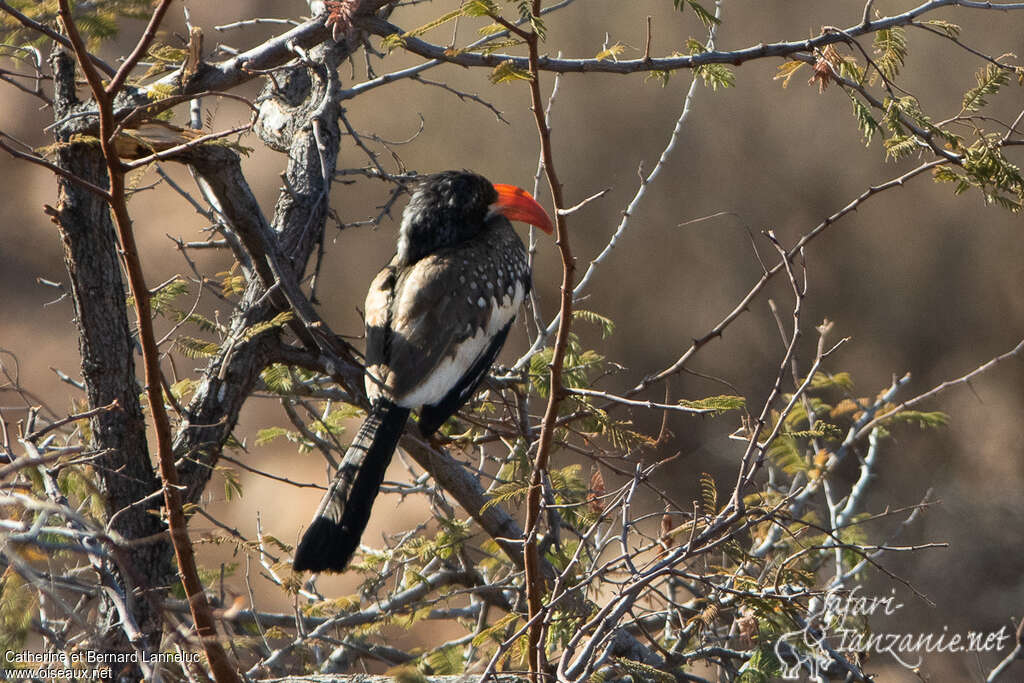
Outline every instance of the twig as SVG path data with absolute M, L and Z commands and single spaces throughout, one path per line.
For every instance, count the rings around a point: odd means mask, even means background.
M 375 604 L 360 612 L 339 615 L 326 620 L 305 635 L 297 638 L 274 651 L 271 655 L 255 665 L 246 672 L 246 676 L 255 676 L 262 670 L 270 669 L 278 664 L 288 653 L 308 640 L 323 637 L 337 628 L 349 628 L 377 621 L 386 615 L 395 613 L 421 599 L 430 592 L 449 585 L 458 584 L 473 586 L 478 583 L 479 576 L 472 573 L 447 570 L 442 570 L 421 578 L 411 587 L 392 596 L 386 600 Z
M 326 490 L 327 487 L 320 484 L 295 481 L 286 477 L 279 476 L 247 465 L 244 461 L 222 454 L 221 459 L 236 465 L 241 468 L 253 474 L 284 483 L 299 488 L 313 488 L 319 490 Z
M 157 31 L 166 13 L 170 8 L 172 1 L 161 2 L 156 6 L 142 35 L 129 55 L 123 62 L 115 75 L 105 88 L 107 95 L 112 98 L 120 92 L 130 73 L 148 51 L 150 45 L 156 37 Z M 66 21 L 72 21 L 69 14 L 66 18 L 62 12 L 62 18 Z M 75 52 L 81 57 L 77 44 Z M 72 27 L 67 27 L 70 35 Z M 90 78 L 90 86 L 95 86 Z
M 78 420 L 90 418 L 96 415 L 119 408 L 117 398 L 109 404 L 91 409 L 80 413 L 67 416 L 33 432 L 24 437 L 26 440 L 34 442 L 47 433 L 64 425 Z
M 650 376 L 629 391 L 626 395 L 631 396 L 642 391 L 651 385 L 683 370 L 690 358 L 713 339 L 720 337 L 727 327 L 749 309 L 750 304 L 763 290 L 774 276 L 785 269 L 784 261 L 780 261 L 764 273 L 760 279 L 728 314 L 708 332 L 693 341 L 691 345 L 672 365 Z M 808 244 L 840 219 L 856 210 L 865 202 L 878 194 L 897 187 L 901 187 L 910 179 L 948 163 L 944 158 L 924 163 L 908 172 L 883 183 L 870 187 L 841 209 L 826 218 L 814 228 L 802 236 L 786 253 L 786 259 L 792 259 Z
M 672 404 L 630 399 L 605 392 L 581 388 L 566 388 L 566 394 L 600 398 L 611 402 L 634 407 L 679 412 L 696 415 L 706 415 L 721 412 L 716 408 L 695 408 L 679 404 Z
M 874 1 L 875 0 L 867 0 L 864 7 L 862 15 L 861 25 L 866 26 L 870 24 L 871 11 Z
M 557 210 L 563 215 L 570 215 L 578 211 L 591 202 L 602 197 L 609 192 L 612 188 L 605 188 L 590 196 L 571 207 Z
M 563 73 L 586 73 L 597 72 L 621 74 L 655 71 L 673 71 L 713 64 L 739 65 L 752 60 L 774 57 L 785 57 L 800 53 L 809 53 L 854 37 L 910 24 L 919 17 L 945 7 L 956 6 L 973 9 L 1013 11 L 1024 10 L 1024 3 L 999 3 L 964 0 L 931 0 L 903 13 L 878 19 L 804 40 L 763 44 L 730 51 L 711 50 L 692 55 L 628 60 L 539 58 L 536 65 L 539 70 Z M 485 53 L 466 50 L 455 53 L 440 45 L 431 44 L 417 37 L 409 36 L 399 27 L 378 17 L 370 16 L 359 20 L 359 24 L 367 30 L 381 36 L 396 34 L 403 35 L 403 48 L 428 59 L 447 62 L 461 66 L 493 68 L 505 62 L 519 69 L 530 70 L 529 58 L 505 53 Z
M 547 471 L 559 406 L 565 394 L 562 384 L 562 370 L 571 328 L 573 304 L 573 284 L 575 264 L 570 245 L 565 216 L 559 211 L 564 205 L 561 184 L 558 180 L 539 82 L 539 36 L 531 29 L 525 36 L 529 52 L 530 89 L 532 108 L 539 136 L 544 167 L 555 210 L 555 242 L 558 247 L 562 265 L 562 280 L 560 290 L 560 318 L 550 366 L 549 398 L 542 422 L 527 495 L 526 507 L 524 559 L 528 617 L 532 624 L 529 630 L 527 647 L 531 683 L 539 683 L 547 668 L 544 633 L 545 624 L 541 614 L 543 608 L 544 580 L 540 570 L 540 560 L 537 542 L 543 484 Z M 535 18 L 540 16 L 541 0 L 532 0 L 532 13 Z
M 168 159 L 211 141 L 247 131 L 250 127 L 249 123 L 223 131 L 207 134 L 170 148 L 139 159 L 123 163 L 123 169 L 128 170 L 133 170 L 161 160 Z
M 883 422 L 892 417 L 901 411 L 918 404 L 956 385 L 969 383 L 972 379 L 988 371 L 1000 363 L 1024 352 L 1024 338 L 1013 349 L 995 357 L 961 377 L 943 382 L 924 393 L 900 403 L 891 410 L 876 417 L 859 428 L 854 438 L 858 439 Z
M 1024 619 L 1021 619 L 1015 632 L 1016 642 L 1015 646 L 999 664 L 991 670 L 986 679 L 986 683 L 993 683 L 1011 666 L 1013 662 L 1021 658 L 1024 653 Z
M 214 25 L 213 29 L 219 32 L 223 32 L 240 28 L 256 25 L 277 25 L 300 26 L 299 22 L 291 19 L 283 19 L 275 18 L 259 17 L 251 19 L 241 20 L 220 25 Z
M 598 267 L 607 259 L 627 230 L 631 216 L 635 214 L 645 197 L 648 185 L 657 178 L 675 150 L 679 138 L 692 110 L 693 100 L 700 78 L 695 74 L 684 99 L 683 106 L 669 139 L 652 171 L 645 176 L 641 175 L 640 185 L 631 201 L 623 211 L 621 220 L 602 250 L 597 256 L 592 259 L 585 272 L 573 289 L 572 296 L 575 301 L 583 295 L 594 276 Z M 542 348 L 550 336 L 560 324 L 562 314 L 560 310 L 555 317 L 539 335 L 529 350 L 519 358 L 513 366 L 514 370 L 524 368 L 530 357 Z M 714 32 L 713 27 L 709 33 L 709 42 L 713 40 Z
M 452 87 L 445 82 L 428 80 L 417 73 L 411 76 L 411 79 L 422 84 L 437 87 L 456 95 L 460 100 L 464 101 L 468 100 L 481 105 L 493 113 L 497 120 L 508 125 L 511 125 L 500 110 L 495 106 L 475 93 L 464 92 Z
M 93 184 L 88 181 L 73 174 L 37 155 L 23 152 L 12 147 L 0 139 L 0 148 L 6 151 L 12 156 L 46 168 L 57 175 L 96 194 L 106 200 L 109 196 L 107 190 Z M 4 133 L 0 132 L 0 138 L 7 138 L 12 139 Z M 48 209 L 48 215 L 53 215 Z

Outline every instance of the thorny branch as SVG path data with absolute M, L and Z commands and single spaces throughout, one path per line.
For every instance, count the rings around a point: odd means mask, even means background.
M 113 99 L 121 88 L 129 71 L 147 50 L 164 15 L 170 6 L 172 0 L 162 0 L 154 10 L 149 24 L 126 63 L 106 88 L 92 63 L 72 15 L 68 0 L 59 0 L 59 13 L 99 110 L 99 127 L 100 143 L 107 165 L 110 190 L 107 199 L 117 228 L 131 295 L 134 299 L 145 370 L 146 391 L 157 441 L 157 455 L 168 517 L 168 525 L 186 597 L 190 604 L 197 632 L 215 678 L 219 683 L 239 680 L 219 641 L 204 589 L 200 580 L 178 486 L 178 474 L 174 464 L 170 424 L 163 398 L 163 385 L 159 354 L 154 331 L 150 292 L 145 280 L 126 202 L 125 171 L 114 146 L 114 132 Z
M 604 73 L 627 74 L 651 71 L 672 71 L 714 64 L 740 65 L 751 60 L 773 57 L 786 57 L 800 53 L 811 53 L 847 39 L 913 23 L 919 17 L 945 7 L 954 6 L 973 9 L 1015 11 L 1024 10 L 1024 3 L 970 2 L 966 0 L 930 0 L 906 12 L 858 24 L 839 31 L 829 32 L 808 40 L 770 43 L 729 51 L 711 50 L 694 55 L 654 58 L 647 57 L 630 60 L 538 58 L 536 65 L 537 70 L 561 73 Z M 530 69 L 530 59 L 505 53 L 462 51 L 454 53 L 444 47 L 429 43 L 380 18 L 370 16 L 359 21 L 366 29 L 380 36 L 398 35 L 403 37 L 405 49 L 428 59 L 446 62 L 462 66 L 494 68 L 504 63 L 525 71 Z

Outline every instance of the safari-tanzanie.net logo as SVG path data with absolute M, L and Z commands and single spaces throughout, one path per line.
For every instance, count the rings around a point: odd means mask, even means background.
M 884 596 L 866 594 L 857 586 L 850 590 L 832 591 L 811 601 L 808 620 L 801 628 L 782 634 L 775 643 L 774 650 L 781 667 L 781 679 L 794 680 L 809 675 L 811 679 L 845 664 L 850 657 L 864 655 L 890 657 L 904 667 L 914 669 L 920 667 L 928 654 L 1000 653 L 1009 648 L 1013 634 L 1006 626 L 994 631 L 955 631 L 946 626 L 930 631 L 915 632 L 901 631 L 898 627 L 899 614 L 905 604 L 897 602 L 895 590 Z

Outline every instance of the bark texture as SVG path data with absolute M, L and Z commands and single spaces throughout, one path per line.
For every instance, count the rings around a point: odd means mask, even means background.
M 146 424 L 139 401 L 140 387 L 136 379 L 135 344 L 128 321 L 127 303 L 118 254 L 118 241 L 106 202 L 100 196 L 68 180 L 59 179 L 55 222 L 58 226 L 71 287 L 81 358 L 81 369 L 90 409 L 117 401 L 118 409 L 101 412 L 90 419 L 92 445 L 101 454 L 94 462 L 111 529 L 127 539 L 139 539 L 157 536 L 166 530 L 158 514 L 160 485 L 151 463 L 146 439 Z M 140 630 L 149 637 L 144 646 L 151 649 L 158 646 L 163 619 L 157 606 L 162 588 L 174 579 L 170 541 L 160 537 L 120 554 L 119 566 L 109 568 L 122 584 Z M 108 183 L 104 158 L 96 142 L 68 142 L 69 132 L 57 127 L 56 163 L 67 171 L 105 189 Z M 55 111 L 59 120 L 78 107 L 73 88 L 74 64 L 69 56 L 59 52 L 52 58 L 56 83 Z M 109 604 L 102 607 L 106 645 L 113 650 L 130 650 L 125 634 L 117 625 L 117 615 Z
M 310 63 L 291 67 L 269 84 L 261 96 L 261 114 L 256 131 L 273 148 L 289 154 L 284 184 L 276 203 L 273 220 L 268 223 L 244 177 L 238 153 L 223 147 L 197 148 L 178 159 L 190 165 L 214 198 L 226 229 L 243 245 L 257 277 L 252 277 L 232 320 L 230 336 L 204 372 L 204 379 L 186 409 L 187 422 L 176 437 L 175 449 L 182 462 L 182 482 L 187 488 L 187 500 L 196 501 L 210 477 L 243 404 L 262 371 L 273 360 L 280 345 L 278 328 L 251 335 L 250 327 L 290 308 L 301 317 L 291 327 L 311 352 L 348 353 L 335 339 L 315 338 L 305 324 L 319 318 L 298 286 L 308 260 L 323 236 L 331 182 L 335 170 L 340 140 L 337 66 L 352 50 L 346 44 L 339 44 L 312 49 Z M 362 372 L 350 360 L 328 364 L 345 373 L 342 383 L 351 388 Z

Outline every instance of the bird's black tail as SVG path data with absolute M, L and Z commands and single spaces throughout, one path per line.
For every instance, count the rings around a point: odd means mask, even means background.
M 409 415 L 409 410 L 381 398 L 374 406 L 353 440 L 310 526 L 303 536 L 295 552 L 293 566 L 295 571 L 343 571 L 358 546 L 387 468 Z

